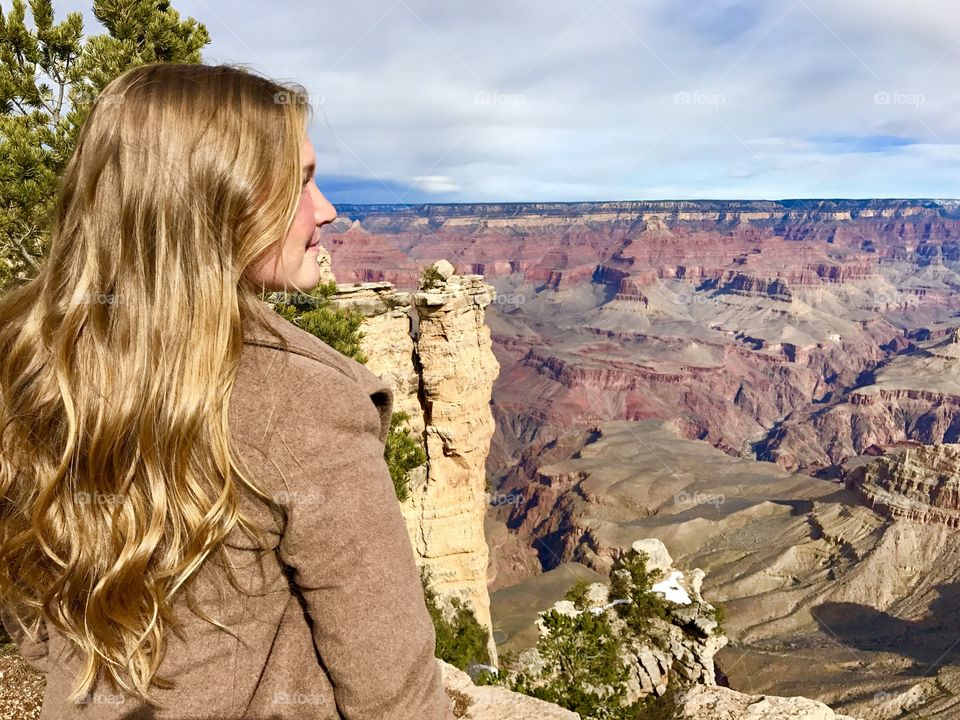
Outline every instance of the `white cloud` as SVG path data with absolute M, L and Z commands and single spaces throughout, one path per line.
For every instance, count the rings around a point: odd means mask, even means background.
M 432 193 L 458 192 L 460 189 L 449 177 L 445 176 L 433 175 L 435 176 L 418 176 L 411 179 L 414 186 L 427 192 Z
M 959 6 L 933 0 L 893 3 L 858 0 L 579 0 L 453 4 L 430 0 L 361 0 L 357 3 L 312 5 L 280 0 L 267 5 L 239 0 L 228 8 L 202 0 L 174 0 L 177 11 L 206 23 L 215 42 L 204 52 L 208 62 L 227 60 L 248 63 L 271 76 L 299 81 L 324 100 L 312 133 L 322 174 L 378 179 L 456 200 L 560 200 L 674 197 L 960 196 L 956 149 L 960 141 L 960 100 L 955 81 L 960 64 Z M 906 138 L 912 145 L 877 149 L 874 138 Z M 843 142 L 823 143 L 825 137 L 864 139 L 847 154 Z M 333 201 L 365 201 L 361 193 L 331 194 Z M 56 3 L 58 13 L 84 4 Z M 877 102 L 878 92 L 904 101 Z M 96 24 L 88 10 L 88 31 Z

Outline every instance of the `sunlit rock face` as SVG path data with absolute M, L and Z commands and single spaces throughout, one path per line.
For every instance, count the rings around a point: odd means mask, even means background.
M 430 570 L 434 588 L 442 599 L 460 598 L 472 607 L 479 622 L 491 630 L 489 646 L 494 662 L 496 658 L 486 581 L 488 550 L 484 534 L 484 519 L 488 505 L 485 466 L 495 425 L 490 407 L 493 382 L 499 371 L 484 313 L 494 297 L 493 290 L 477 275 L 458 276 L 448 263 L 438 265 L 438 278 L 433 287 L 412 294 L 396 291 L 390 283 L 342 284 L 334 301 L 338 306 L 355 308 L 365 315 L 362 344 L 368 367 L 388 383 L 395 395 L 395 409 L 409 414 L 408 426 L 425 447 L 428 462 L 411 474 L 410 496 L 401 506 L 419 563 Z

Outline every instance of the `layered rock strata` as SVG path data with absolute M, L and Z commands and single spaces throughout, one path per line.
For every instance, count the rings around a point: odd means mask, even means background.
M 900 449 L 856 468 L 847 474 L 846 485 L 857 493 L 864 502 L 878 512 L 890 518 L 902 518 L 930 524 L 942 524 L 952 528 L 960 528 L 960 444 L 943 444 Z

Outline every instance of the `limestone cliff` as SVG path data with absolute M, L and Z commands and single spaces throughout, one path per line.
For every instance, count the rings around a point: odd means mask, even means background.
M 479 622 L 492 630 L 488 645 L 494 665 L 497 658 L 486 581 L 488 550 L 483 529 L 487 503 L 485 464 L 494 427 L 490 401 L 499 366 L 493 354 L 490 333 L 484 321 L 485 309 L 493 301 L 493 289 L 478 275 L 456 276 L 450 263 L 437 263 L 439 271 L 433 287 L 412 294 L 398 291 L 388 283 L 341 284 L 334 304 L 359 309 L 365 316 L 363 345 L 368 367 L 391 385 L 395 395 L 395 409 L 409 413 L 411 430 L 423 442 L 427 457 L 426 467 L 412 473 L 409 498 L 401 506 L 419 563 L 431 571 L 435 590 L 442 599 L 461 598 L 471 606 Z

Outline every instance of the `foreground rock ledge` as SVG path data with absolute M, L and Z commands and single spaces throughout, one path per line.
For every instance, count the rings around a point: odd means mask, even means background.
M 449 664 L 438 659 L 443 675 L 444 687 L 453 701 L 456 717 L 471 720 L 580 720 L 580 715 L 553 704 L 493 685 L 479 686 L 475 685 L 468 674 Z
M 823 703 L 801 697 L 786 697 L 747 695 L 727 688 L 715 686 L 695 686 L 683 694 L 677 711 L 674 716 L 675 720 L 857 720 L 851 716 L 836 714 Z
M 724 687 L 697 685 L 679 695 L 674 720 L 859 720 L 850 716 L 835 713 L 823 703 L 806 698 L 748 695 Z M 465 672 L 439 659 L 445 688 L 454 703 L 456 717 L 468 720 L 582 720 L 580 715 L 553 704 L 496 686 L 476 686 Z

